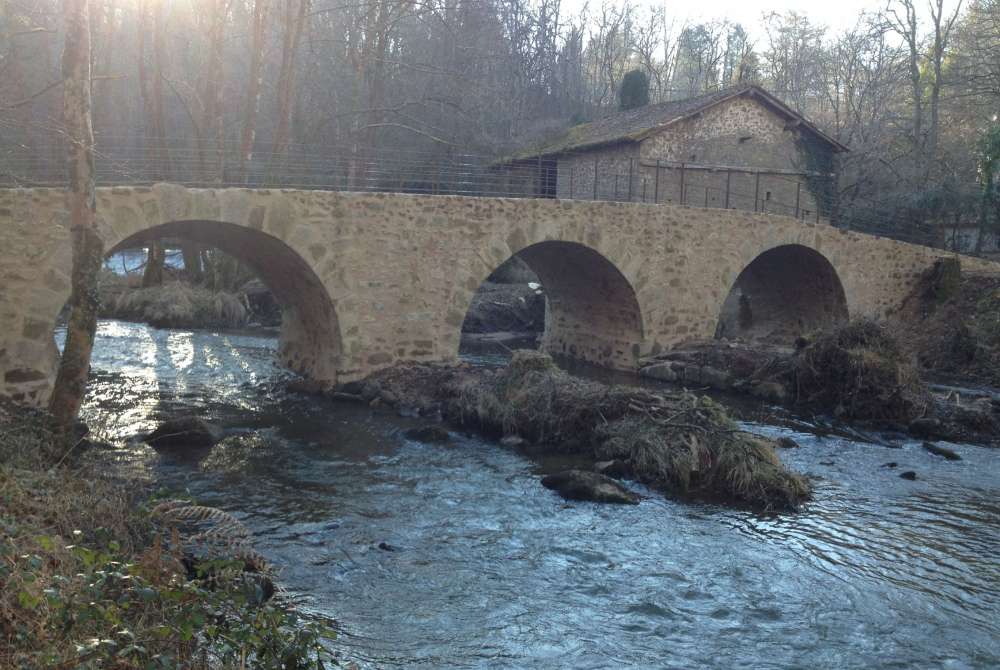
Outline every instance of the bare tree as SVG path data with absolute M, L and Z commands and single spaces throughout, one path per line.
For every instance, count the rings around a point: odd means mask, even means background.
M 270 0 L 254 0 L 251 21 L 251 57 L 241 138 L 239 174 L 244 181 L 247 177 L 247 166 L 252 159 L 257 130 L 257 126 L 264 72 L 266 29 L 270 6 Z
M 284 154 L 287 150 L 290 139 L 292 111 L 296 93 L 296 64 L 303 33 L 309 13 L 310 0 L 286 0 L 286 5 L 281 66 L 278 76 L 277 123 L 273 139 L 273 152 L 276 159 Z
M 91 49 L 89 0 L 64 0 L 66 32 L 63 65 L 64 122 L 69 141 L 67 202 L 70 213 L 70 231 L 72 242 L 72 288 L 69 302 L 70 310 L 66 341 L 49 407 L 51 412 L 66 433 L 76 419 L 84 398 L 96 328 L 99 303 L 97 279 L 103 258 L 103 243 L 96 229 L 96 196 L 93 147 L 94 143 L 91 115 Z
M 933 28 L 933 32 L 930 56 L 933 75 L 930 90 L 930 125 L 925 152 L 929 160 L 934 160 L 937 156 L 939 136 L 940 110 L 940 99 L 942 87 L 942 66 L 946 50 L 949 44 L 954 26 L 962 6 L 962 0 L 958 0 L 949 18 L 945 16 L 943 5 L 944 0 L 931 0 L 929 4 Z
M 911 141 L 916 152 L 918 169 L 922 166 L 924 157 L 924 133 L 923 129 L 924 115 L 924 80 L 920 70 L 921 49 L 920 22 L 913 0 L 890 0 L 885 15 L 892 30 L 901 37 L 908 51 L 908 60 L 910 83 L 910 104 L 912 108 L 910 115 Z

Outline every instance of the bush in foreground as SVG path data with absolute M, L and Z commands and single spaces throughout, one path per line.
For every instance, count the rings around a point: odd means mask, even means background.
M 266 567 L 241 541 L 237 521 L 221 511 L 174 503 L 147 510 L 141 490 L 91 471 L 52 465 L 64 456 L 43 415 L 0 406 L 0 667 L 15 669 L 135 669 L 319 668 L 330 656 L 321 643 L 332 632 L 317 623 L 302 620 L 294 610 L 270 599 Z M 196 535 L 190 523 L 202 524 Z

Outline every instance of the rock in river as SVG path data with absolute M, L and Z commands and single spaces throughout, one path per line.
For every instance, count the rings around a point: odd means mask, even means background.
M 948 460 L 954 460 L 952 461 L 962 460 L 961 456 L 956 452 L 948 448 L 942 447 L 930 442 L 923 442 L 922 447 L 930 453 L 943 457 Z
M 782 448 L 788 449 L 793 448 L 799 448 L 800 446 L 796 441 L 791 438 L 786 436 L 778 438 L 775 443 L 777 447 Z
M 554 490 L 565 499 L 624 504 L 638 504 L 639 500 L 638 496 L 611 478 L 597 473 L 580 470 L 568 470 L 544 477 L 541 482 L 545 487 Z
M 629 478 L 632 474 L 630 465 L 623 460 L 615 459 L 616 460 L 603 461 L 595 463 L 594 467 L 594 471 L 605 476 L 615 479 L 620 479 Z
M 146 436 L 144 441 L 155 448 L 166 447 L 208 447 L 212 446 L 221 440 L 224 432 L 218 427 L 202 419 L 192 416 L 187 416 L 165 421 L 158 426 L 155 431 Z
M 444 427 L 436 425 L 428 425 L 410 429 L 404 432 L 404 436 L 408 439 L 420 442 L 429 443 L 447 443 L 450 439 L 450 434 Z

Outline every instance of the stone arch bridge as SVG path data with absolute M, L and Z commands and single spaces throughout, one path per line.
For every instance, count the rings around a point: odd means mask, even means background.
M 945 252 L 772 215 L 739 211 L 625 203 L 279 190 L 194 189 L 161 183 L 151 187 L 98 189 L 99 228 L 109 253 L 162 237 L 191 240 L 232 254 L 254 268 L 285 308 L 279 354 L 284 365 L 322 381 L 348 381 L 400 361 L 455 361 L 464 317 L 478 286 L 500 265 L 516 253 L 539 275 L 549 299 L 544 346 L 549 351 L 608 367 L 633 370 L 640 358 L 689 339 L 734 334 L 749 303 L 759 323 L 778 324 L 772 332 L 801 330 L 852 315 L 884 316 L 911 291 L 917 278 Z M 0 393 L 28 403 L 42 403 L 50 392 L 58 359 L 51 332 L 70 291 L 71 252 L 64 192 L 59 189 L 0 190 Z M 995 272 L 1000 266 L 964 258 L 965 266 Z

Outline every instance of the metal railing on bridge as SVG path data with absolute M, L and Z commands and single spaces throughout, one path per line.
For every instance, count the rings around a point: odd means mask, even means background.
M 450 151 L 365 150 L 356 146 L 291 145 L 281 148 L 257 144 L 257 150 L 245 153 L 239 143 L 143 143 L 111 137 L 99 137 L 95 148 L 97 181 L 104 186 L 149 184 L 164 181 L 192 187 L 230 187 L 298 189 L 525 198 L 550 198 L 682 205 L 696 207 L 734 209 L 790 216 L 808 222 L 827 223 L 921 244 L 935 244 L 934 229 L 917 227 L 891 213 L 891 207 L 870 203 L 852 203 L 848 212 L 837 199 L 834 176 L 786 170 L 698 164 L 586 153 L 561 155 L 558 159 L 543 157 L 504 158 Z M 42 153 L 17 146 L 0 147 L 0 187 L 64 186 L 65 166 L 58 148 Z

